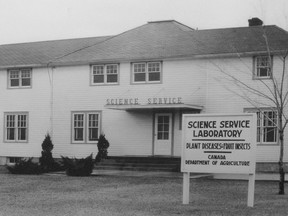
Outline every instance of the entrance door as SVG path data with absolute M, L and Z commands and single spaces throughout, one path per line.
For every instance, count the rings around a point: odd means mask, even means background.
M 170 113 L 159 113 L 155 114 L 155 124 L 154 129 L 155 127 L 154 136 L 154 155 L 167 155 L 171 156 L 172 152 L 172 114 Z

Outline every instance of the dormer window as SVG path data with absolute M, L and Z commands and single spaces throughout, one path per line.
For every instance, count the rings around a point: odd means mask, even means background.
M 8 87 L 11 88 L 24 88 L 31 87 L 32 70 L 30 69 L 25 68 L 23 69 L 12 69 L 8 70 Z
M 256 56 L 255 59 L 255 63 L 254 78 L 258 79 L 267 78 L 271 78 L 272 68 L 272 57 L 266 56 Z

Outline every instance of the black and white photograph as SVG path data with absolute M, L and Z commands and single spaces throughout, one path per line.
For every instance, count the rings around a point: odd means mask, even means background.
M 288 163 L 288 1 L 284 0 L 67 0 L 0 0 L 0 216 L 168 216 L 172 215 L 219 216 L 288 216 L 287 174 Z

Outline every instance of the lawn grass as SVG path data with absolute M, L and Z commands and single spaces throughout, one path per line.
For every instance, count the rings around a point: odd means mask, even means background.
M 18 216 L 51 215 L 55 216 L 74 215 L 128 216 L 137 215 L 146 216 L 155 215 L 159 216 L 178 215 L 254 215 L 258 216 L 273 215 L 287 215 L 288 211 L 288 195 L 277 195 L 278 187 L 278 182 L 257 181 L 255 187 L 255 204 L 254 208 L 247 207 L 247 194 L 248 182 L 235 180 L 192 179 L 191 182 L 190 205 L 182 205 L 182 178 L 141 177 L 109 176 L 75 177 L 68 177 L 64 175 L 44 175 L 34 176 L 22 175 L 0 174 L 0 215 L 11 216 L 17 215 Z

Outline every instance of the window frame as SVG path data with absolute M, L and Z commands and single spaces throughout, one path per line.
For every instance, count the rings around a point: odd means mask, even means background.
M 253 56 L 253 78 L 257 80 L 258 79 L 270 79 L 272 78 L 273 68 L 273 56 L 263 55 Z M 268 75 L 266 76 L 260 76 L 260 73 L 262 72 L 258 71 L 262 68 L 267 68 L 268 72 L 267 70 Z M 267 65 L 268 66 L 262 66 L 258 64 L 258 60 L 262 59 L 263 61 L 263 58 L 268 58 L 266 59 Z M 269 60 L 271 60 L 270 65 L 269 64 Z
M 102 112 L 100 111 L 72 111 L 71 114 L 71 143 L 74 144 L 97 144 L 99 139 L 99 137 L 102 131 L 101 132 L 102 122 Z M 75 140 L 75 120 L 74 116 L 76 115 L 83 115 L 83 140 Z M 97 139 L 93 140 L 90 139 L 90 127 L 89 122 L 90 124 L 89 117 L 90 115 L 94 115 L 95 113 L 97 116 L 97 126 L 92 128 L 97 128 L 97 135 L 98 135 Z
M 4 143 L 27 143 L 29 140 L 29 113 L 27 112 L 5 112 L 4 115 L 4 135 L 3 139 Z M 8 139 L 8 129 L 13 127 L 8 127 L 7 122 L 7 116 L 14 116 L 14 139 Z M 22 128 L 26 129 L 25 132 L 25 140 L 19 139 L 20 134 L 19 129 L 20 129 Z M 21 124 L 21 120 L 19 120 L 19 116 L 26 116 L 25 123 L 25 127 L 19 126 L 19 121 Z
M 150 61 L 146 62 L 132 62 L 131 65 L 131 76 L 132 84 L 157 84 L 162 83 L 162 79 L 163 63 L 162 61 Z M 149 69 L 149 65 L 154 64 L 156 63 L 159 64 L 159 71 L 154 71 L 150 72 Z M 145 80 L 143 81 L 135 81 L 135 74 L 141 74 L 139 73 L 145 74 Z M 152 73 L 159 73 L 159 80 L 154 80 L 150 81 L 149 79 L 149 75 Z M 145 65 L 145 71 L 139 72 L 135 72 L 135 65 Z
M 19 161 L 23 160 L 23 157 L 7 157 L 6 160 L 6 164 L 9 165 L 16 165 L 14 164 L 21 162 Z
M 8 84 L 7 85 L 9 89 L 23 89 L 32 88 L 32 68 L 12 68 L 7 70 L 7 80 Z M 16 86 L 12 86 L 11 83 L 11 79 L 18 80 L 18 85 Z M 17 72 L 18 74 L 18 78 L 11 78 L 11 73 L 13 72 Z M 23 85 L 23 81 L 24 79 L 28 79 L 30 80 L 30 84 L 28 85 Z M 23 74 L 26 72 L 29 72 L 30 77 L 25 77 Z
M 92 64 L 90 68 L 90 83 L 92 86 L 107 85 L 117 85 L 119 84 L 120 74 L 120 64 L 118 63 L 110 63 L 108 64 Z M 100 83 L 94 82 L 94 76 L 97 76 L 97 74 L 94 74 L 94 67 L 100 67 L 98 66 L 103 66 L 103 82 L 98 82 Z M 108 74 L 107 69 L 110 66 L 116 66 L 117 72 L 118 73 L 109 73 Z M 117 75 L 117 82 L 108 82 L 108 76 L 111 75 Z
M 244 112 L 253 113 L 255 113 L 257 117 L 256 128 L 257 126 L 256 133 L 256 141 L 257 145 L 278 145 L 279 143 L 279 136 L 277 126 L 275 126 L 275 124 L 278 125 L 278 113 L 276 109 L 272 108 L 262 108 L 258 109 L 254 108 L 246 108 L 245 107 Z M 267 140 L 267 136 L 264 135 L 265 128 L 266 129 L 269 128 L 273 128 L 274 131 L 275 129 L 275 133 L 274 137 L 275 141 L 271 142 L 269 142 L 265 141 L 265 136 Z M 270 120 L 263 114 L 266 112 L 273 112 L 275 117 L 273 119 L 277 122 L 274 122 L 274 126 L 269 125 L 265 126 L 265 120 L 271 121 L 271 118 Z M 260 121 L 259 118 L 259 114 L 260 116 Z

